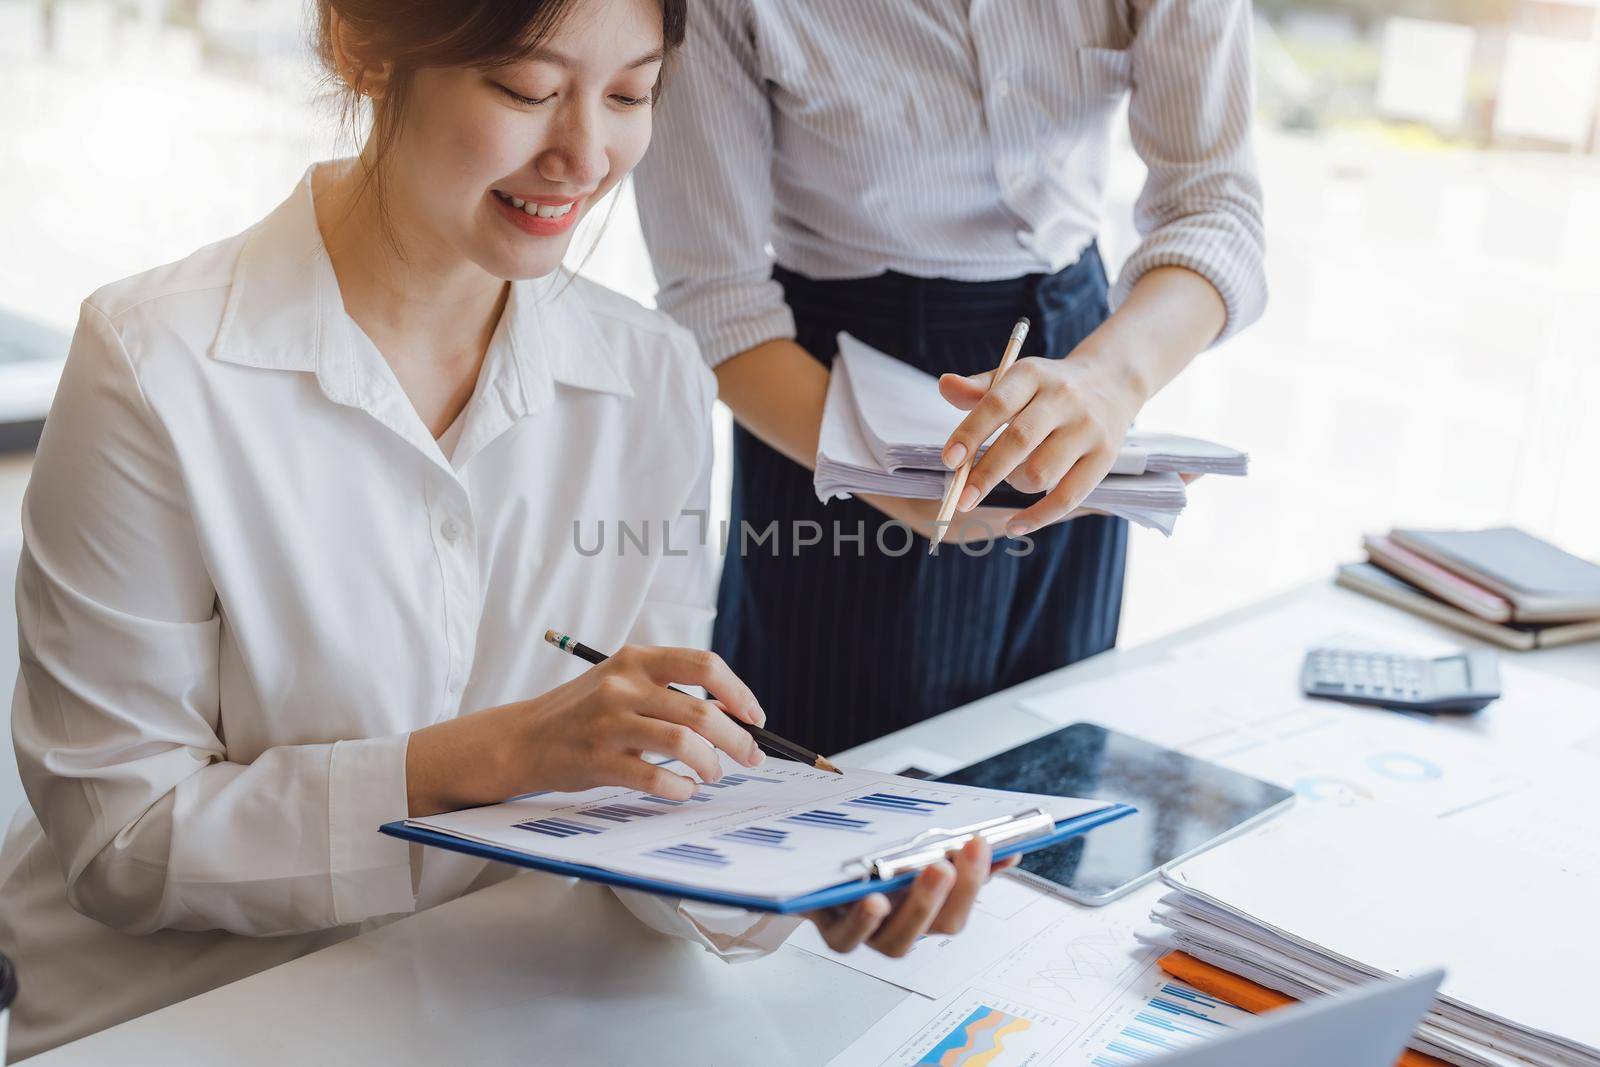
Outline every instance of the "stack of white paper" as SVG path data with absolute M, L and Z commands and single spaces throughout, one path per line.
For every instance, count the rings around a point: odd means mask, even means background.
M 1408 977 L 1442 964 L 1449 973 L 1412 1046 L 1420 1051 L 1462 1065 L 1600 1065 L 1600 1013 L 1594 1012 L 1589 918 L 1600 887 L 1587 875 L 1423 817 L 1368 802 L 1308 807 L 1255 833 L 1179 865 L 1163 877 L 1172 890 L 1151 913 L 1163 932 L 1140 939 L 1176 947 L 1224 969 L 1297 998 L 1333 992 L 1377 978 Z
M 860 492 L 923 499 L 941 499 L 950 475 L 941 462 L 941 448 L 966 414 L 947 403 L 939 394 L 936 379 L 841 332 L 828 393 L 816 465 L 815 488 L 823 501 Z M 1091 491 L 1083 506 L 1114 514 L 1169 534 L 1187 501 L 1181 473 L 1244 475 L 1249 458 L 1242 452 L 1196 438 L 1130 431 L 1110 475 Z

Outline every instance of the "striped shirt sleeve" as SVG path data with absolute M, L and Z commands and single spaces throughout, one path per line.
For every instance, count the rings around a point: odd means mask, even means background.
M 770 242 L 774 209 L 771 107 L 761 80 L 750 14 L 741 0 L 698 0 L 689 7 L 686 36 L 656 108 L 653 144 L 637 171 L 641 225 L 659 282 L 658 304 L 693 333 L 711 366 L 768 340 L 795 337 L 794 319 L 771 272 Z
M 1135 207 L 1135 221 L 1143 239 L 1122 269 L 1112 295 L 1113 306 L 1119 305 L 1143 273 L 1162 265 L 1182 266 L 1201 274 L 1217 289 L 1226 307 L 1226 322 L 1214 345 L 1258 319 L 1266 303 L 1261 187 L 1257 178 L 1250 132 L 1253 110 L 1249 0 L 1134 0 L 1135 35 L 1131 50 L 1133 86 L 1128 112 L 1133 145 L 1149 169 L 1148 179 Z

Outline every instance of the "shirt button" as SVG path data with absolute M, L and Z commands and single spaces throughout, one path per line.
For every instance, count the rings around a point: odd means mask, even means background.
M 463 527 L 459 520 L 452 517 L 444 520 L 440 528 L 441 534 L 448 543 L 455 543 L 463 533 Z
M 1006 78 L 999 78 L 993 84 L 993 91 L 996 98 L 1002 100 L 1009 96 L 1012 88 L 1011 84 Z

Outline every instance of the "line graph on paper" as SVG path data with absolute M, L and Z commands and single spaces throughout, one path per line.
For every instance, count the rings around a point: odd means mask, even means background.
M 1130 930 L 1119 925 L 1112 927 L 1085 927 L 1081 919 L 1075 914 L 1060 919 L 995 965 L 985 977 L 987 982 L 1032 1002 L 1076 1014 L 1090 1011 L 1116 994 L 1146 965 L 1152 950 L 1129 948 L 1134 944 Z

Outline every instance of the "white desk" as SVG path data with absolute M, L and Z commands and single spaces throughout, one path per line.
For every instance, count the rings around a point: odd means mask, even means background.
M 374 1065 L 525 1062 L 736 1064 L 821 1064 L 835 1055 L 908 994 L 884 982 L 789 947 L 759 961 L 733 966 L 641 926 L 605 889 L 529 874 L 57 1049 L 32 1061 L 42 1067 L 115 1062 L 121 1064 L 331 1062 Z M 845 755 L 844 762 L 857 764 L 909 744 L 971 761 L 1056 728 L 1018 705 L 1028 697 L 1137 668 L 1235 625 L 1266 625 L 1279 637 L 1316 619 L 1358 631 L 1370 627 L 1472 645 L 1473 641 L 1319 582 L 1135 649 L 1113 651 L 876 741 Z M 1506 657 L 1503 662 L 1532 667 L 1583 685 L 1593 693 L 1594 740 L 1600 739 L 1600 650 L 1593 644 Z M 1287 646 L 1271 664 L 1249 665 L 1278 672 L 1293 668 Z

